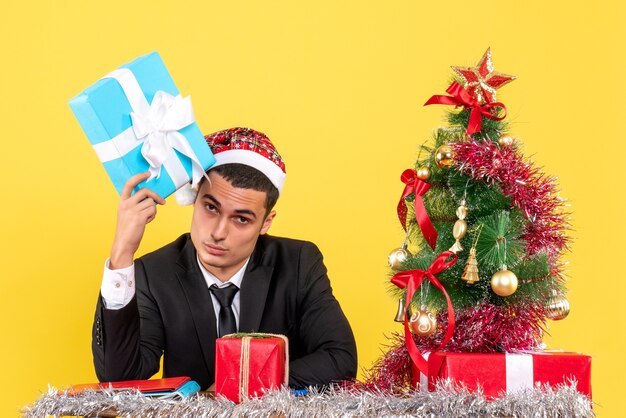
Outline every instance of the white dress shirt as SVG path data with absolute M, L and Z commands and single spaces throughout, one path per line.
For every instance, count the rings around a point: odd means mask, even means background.
M 106 259 L 101 288 L 101 294 L 106 309 L 118 310 L 126 306 L 131 301 L 135 294 L 134 264 L 125 268 L 113 270 L 109 268 L 109 259 Z M 249 261 L 249 257 L 242 267 L 226 282 L 222 282 L 202 265 L 198 258 L 197 261 L 208 288 L 214 284 L 221 288 L 225 287 L 232 283 L 240 289 L 246 267 Z M 240 292 L 236 292 L 232 304 L 232 306 L 237 326 L 239 328 L 240 300 Z M 219 325 L 219 318 L 220 306 L 216 297 L 210 292 L 216 320 L 216 330 Z
M 232 283 L 240 289 L 246 267 L 249 261 L 249 257 L 242 267 L 226 282 L 222 282 L 207 270 L 204 267 L 198 259 L 198 264 L 208 286 L 209 287 L 214 284 L 221 288 L 225 287 Z M 231 306 L 236 320 L 237 329 L 239 329 L 240 301 L 240 290 L 234 296 Z M 221 307 L 215 295 L 210 291 L 216 320 L 216 329 L 219 329 L 219 314 Z
M 124 307 L 131 301 L 135 294 L 134 271 L 134 264 L 124 268 L 112 270 L 109 267 L 110 259 L 106 259 L 101 288 L 101 293 L 105 308 L 113 310 L 118 310 Z

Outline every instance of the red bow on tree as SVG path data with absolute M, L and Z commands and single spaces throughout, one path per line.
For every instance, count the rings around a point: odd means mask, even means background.
M 405 198 L 413 193 L 415 194 L 414 201 L 414 210 L 416 219 L 425 238 L 430 247 L 434 250 L 436 245 L 438 234 L 431 221 L 425 208 L 422 196 L 429 190 L 430 184 L 423 181 L 418 178 L 415 170 L 407 169 L 401 174 L 401 181 L 406 185 L 397 207 L 397 212 L 400 222 L 406 232 L 406 218 L 407 210 Z
M 407 290 L 405 301 L 404 320 L 405 342 L 410 356 L 413 362 L 422 373 L 428 374 L 428 364 L 426 359 L 422 355 L 413 339 L 408 323 L 408 309 L 414 294 L 425 278 L 442 292 L 446 298 L 448 310 L 448 319 L 447 330 L 444 338 L 439 346 L 433 351 L 438 351 L 442 348 L 449 342 L 453 335 L 455 322 L 455 317 L 453 307 L 449 296 L 435 275 L 445 270 L 456 263 L 458 256 L 450 251 L 445 251 L 438 256 L 432 263 L 427 270 L 422 270 L 418 269 L 399 272 L 392 277 L 391 282 L 401 288 L 406 288 Z M 445 261 L 451 256 L 454 257 L 449 261 Z
M 503 120 L 506 116 L 506 109 L 505 105 L 499 102 L 488 103 L 483 105 L 473 97 L 457 82 L 453 82 L 446 91 L 446 92 L 452 96 L 434 95 L 423 105 L 441 104 L 446 105 L 463 106 L 467 109 L 471 109 L 468 126 L 466 132 L 468 136 L 480 131 L 482 127 L 482 116 L 497 121 Z M 498 106 L 504 110 L 504 114 L 501 118 L 495 115 L 490 110 Z

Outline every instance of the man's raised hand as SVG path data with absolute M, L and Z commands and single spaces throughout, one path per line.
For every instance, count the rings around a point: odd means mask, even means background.
M 154 219 L 156 215 L 156 203 L 163 205 L 167 202 L 154 191 L 144 188 L 139 189 L 135 194 L 131 196 L 132 190 L 140 183 L 150 177 L 150 172 L 144 172 L 136 175 L 130 178 L 125 184 L 121 194 L 118 207 L 116 231 L 111 253 L 109 265 L 109 269 L 118 269 L 127 267 L 133 264 L 134 256 L 141 242 L 145 229 L 146 225 Z

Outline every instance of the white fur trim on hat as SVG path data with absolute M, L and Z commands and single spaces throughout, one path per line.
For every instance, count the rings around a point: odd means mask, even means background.
M 252 167 L 263 173 L 278 190 L 281 194 L 285 181 L 286 175 L 278 165 L 267 158 L 251 150 L 236 149 L 232 149 L 213 154 L 217 162 L 211 167 L 215 167 L 226 164 L 235 163 L 244 164 Z
M 175 197 L 178 204 L 182 206 L 186 206 L 190 205 L 194 203 L 197 195 L 197 187 L 193 187 L 188 183 L 179 188 L 175 193 Z

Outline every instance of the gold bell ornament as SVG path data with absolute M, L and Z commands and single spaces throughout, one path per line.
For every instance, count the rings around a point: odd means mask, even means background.
M 553 294 L 548 300 L 545 307 L 547 313 L 547 317 L 552 320 L 560 320 L 565 319 L 568 315 L 570 311 L 570 305 L 567 299 L 562 295 L 557 293 L 557 291 L 553 289 Z
M 426 337 L 431 335 L 436 331 L 437 323 L 436 317 L 432 312 L 428 311 L 426 307 L 422 306 L 421 308 L 410 317 L 410 327 L 413 333 L 414 334 L 422 337 Z
M 462 200 L 460 206 L 456 209 L 456 214 L 458 218 L 453 227 L 453 236 L 456 240 L 452 247 L 448 250 L 456 253 L 463 251 L 460 241 L 467 233 L 467 222 L 465 221 L 468 211 L 465 200 Z
M 443 144 L 436 150 L 434 159 L 435 159 L 436 164 L 440 167 L 444 168 L 451 167 L 454 163 L 453 155 L 453 151 L 451 147 L 447 144 Z
M 388 257 L 388 264 L 392 269 L 397 271 L 401 270 L 403 262 L 407 259 L 410 254 L 407 250 L 406 242 L 399 248 L 392 250 Z
M 491 279 L 491 287 L 494 292 L 495 293 L 500 296 L 505 297 L 512 295 L 517 290 L 518 284 L 518 280 L 515 274 L 504 266 L 503 268 L 495 273 L 493 275 Z
M 401 297 L 398 302 L 398 309 L 396 315 L 394 319 L 395 322 L 404 322 L 405 304 L 405 298 Z M 407 312 L 409 319 L 412 315 L 412 311 L 410 305 L 409 306 Z

